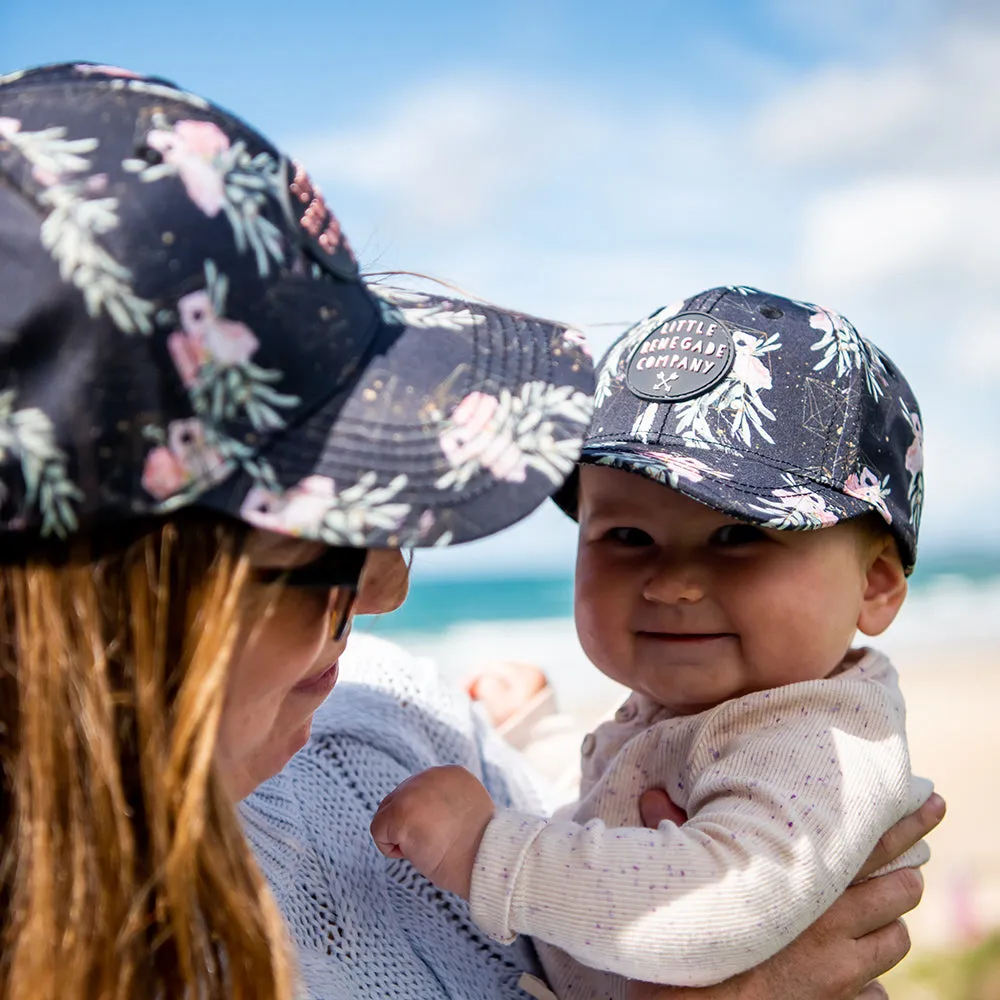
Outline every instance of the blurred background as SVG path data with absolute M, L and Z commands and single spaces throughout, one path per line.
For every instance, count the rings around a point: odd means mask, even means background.
M 999 997 L 1000 973 L 990 971 L 991 929 L 1000 925 L 1000 803 L 981 783 L 1000 754 L 994 706 L 1000 703 L 1000 420 L 1000 6 L 993 0 L 703 0 L 699 3 L 541 0 L 345 3 L 176 0 L 156 7 L 103 0 L 0 0 L 0 72 L 63 59 L 105 62 L 165 76 L 238 112 L 304 162 L 327 196 L 367 271 L 421 271 L 503 304 L 577 323 L 599 353 L 622 328 L 670 301 L 720 283 L 754 286 L 838 309 L 891 356 L 912 382 L 924 414 L 928 496 L 911 599 L 882 644 L 897 658 L 908 700 L 915 768 L 933 777 L 950 803 L 950 818 L 934 837 L 926 900 L 911 922 L 916 951 L 893 980 L 894 997 Z M 367 626 L 435 656 L 455 678 L 496 657 L 526 659 L 546 667 L 565 708 L 588 722 L 615 696 L 582 657 L 571 626 L 574 526 L 549 503 L 528 521 L 496 538 L 450 551 L 416 554 L 411 601 L 400 612 Z

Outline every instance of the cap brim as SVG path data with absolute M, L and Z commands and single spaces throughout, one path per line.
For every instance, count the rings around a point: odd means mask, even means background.
M 372 288 L 384 304 L 382 322 L 360 372 L 348 387 L 270 441 L 259 456 L 274 472 L 279 489 L 251 483 L 245 473 L 226 481 L 198 501 L 262 528 L 339 545 L 374 547 L 415 547 L 453 544 L 485 537 L 524 518 L 557 489 L 576 466 L 591 413 L 593 366 L 578 334 L 562 325 L 487 305 L 441 296 Z
M 580 463 L 616 468 L 659 482 L 690 498 L 724 514 L 743 521 L 781 530 L 807 530 L 821 528 L 876 512 L 885 517 L 874 505 L 792 472 L 758 461 L 746 453 L 730 454 L 720 451 L 622 442 L 585 448 Z M 564 511 L 576 520 L 578 476 L 573 476 L 554 498 Z

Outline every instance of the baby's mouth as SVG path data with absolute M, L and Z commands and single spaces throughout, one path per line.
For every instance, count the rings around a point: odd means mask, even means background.
M 687 632 L 639 631 L 639 636 L 665 642 L 692 644 L 705 643 L 732 637 L 733 633 L 719 632 Z

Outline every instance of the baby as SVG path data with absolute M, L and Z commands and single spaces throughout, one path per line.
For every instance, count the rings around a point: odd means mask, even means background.
M 500 941 L 533 934 L 553 991 L 562 999 L 623 997 L 626 978 L 678 985 L 707 986 L 755 966 L 791 942 L 845 890 L 885 830 L 928 798 L 931 784 L 911 776 L 897 672 L 882 654 L 853 644 L 855 634 L 879 635 L 902 606 L 914 560 L 923 489 L 921 417 L 911 390 L 893 364 L 836 312 L 744 287 L 714 289 L 659 311 L 626 332 L 611 348 L 600 366 L 595 413 L 577 476 L 556 500 L 580 522 L 574 615 L 582 647 L 596 667 L 634 691 L 613 720 L 584 739 L 581 798 L 552 820 L 496 808 L 478 781 L 460 768 L 438 768 L 412 777 L 382 802 L 371 828 L 382 853 L 405 858 L 437 885 L 466 897 L 479 927 Z M 663 787 L 688 820 L 644 830 L 637 807 L 642 792 Z M 929 855 L 921 843 L 891 867 L 922 864 Z

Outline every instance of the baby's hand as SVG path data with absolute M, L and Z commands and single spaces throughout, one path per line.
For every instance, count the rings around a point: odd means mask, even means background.
M 474 862 L 482 838 L 495 809 L 492 799 L 480 781 L 468 771 L 454 764 L 428 769 L 403 782 L 381 802 L 369 829 L 378 849 L 388 858 L 405 858 L 422 874 L 439 887 L 468 899 Z
M 475 673 L 466 677 L 462 683 L 471 699 L 480 703 L 486 710 L 494 727 L 499 727 L 520 711 L 549 684 L 545 674 L 537 665 L 514 661 L 496 661 L 483 666 Z

